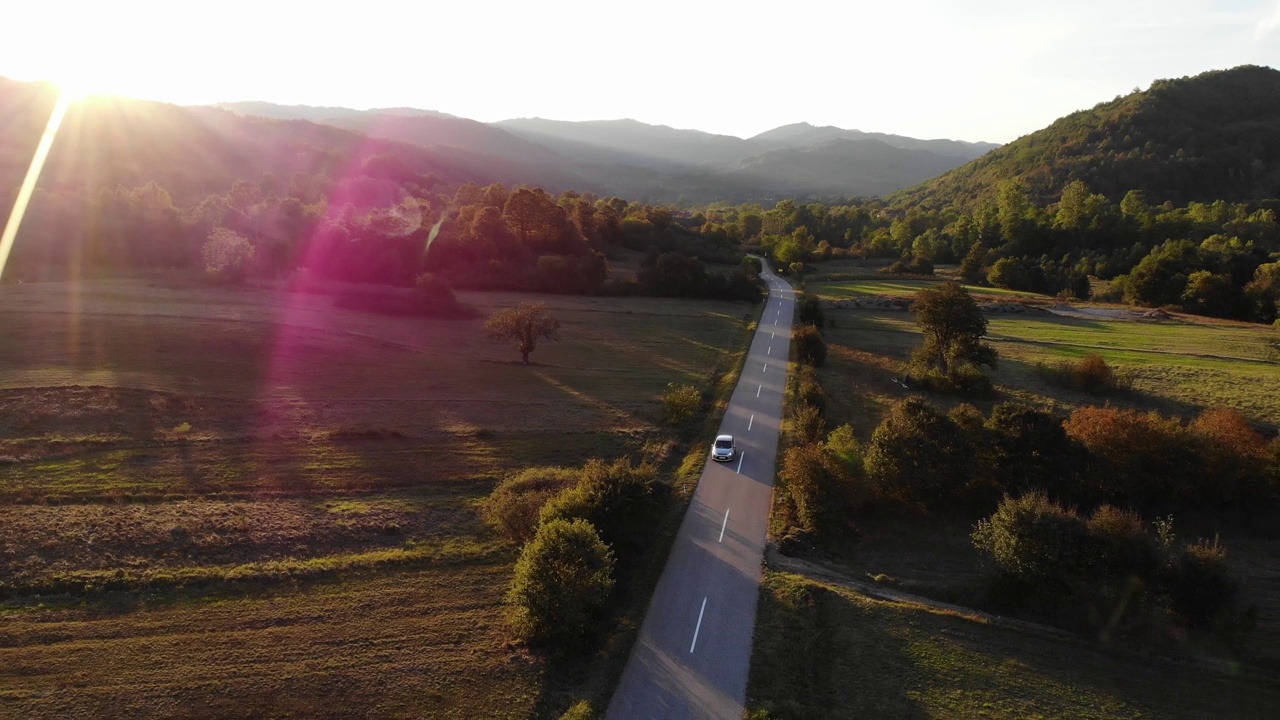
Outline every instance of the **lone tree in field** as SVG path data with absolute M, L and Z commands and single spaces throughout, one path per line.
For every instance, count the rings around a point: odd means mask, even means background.
M 529 365 L 529 356 L 536 348 L 539 339 L 544 337 L 553 340 L 558 340 L 559 320 L 552 316 L 546 305 L 542 303 L 522 303 L 515 307 L 497 311 L 483 324 L 486 333 L 490 340 L 499 340 L 514 339 L 524 364 Z
M 970 294 L 959 283 L 947 282 L 938 287 L 924 289 L 917 293 L 911 312 L 915 315 L 925 337 L 924 345 L 916 352 L 917 359 L 934 367 L 949 378 L 965 365 L 995 367 L 998 353 L 991 346 L 982 344 L 979 340 L 986 334 L 987 322 L 981 310 Z
M 218 227 L 211 232 L 207 241 L 202 248 L 202 258 L 207 274 L 222 282 L 237 284 L 243 282 L 255 252 L 254 246 L 243 236 L 229 229 Z

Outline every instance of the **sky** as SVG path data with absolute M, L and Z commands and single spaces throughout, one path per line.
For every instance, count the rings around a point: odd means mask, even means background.
M 269 0 L 45 1 L 6 6 L 0 48 L 0 75 L 21 80 L 50 80 L 80 92 L 112 93 L 185 104 L 246 100 L 353 107 L 418 107 L 485 121 L 522 117 L 579 120 L 623 118 L 746 137 L 795 121 L 919 137 L 1008 142 L 1073 112 L 1150 85 L 1152 81 L 1252 63 L 1280 69 L 1280 0 L 924 0 L 755 2 L 552 0 L 294 2 Z

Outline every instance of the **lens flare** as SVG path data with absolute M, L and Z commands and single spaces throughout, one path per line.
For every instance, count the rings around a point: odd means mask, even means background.
M 71 93 L 63 91 L 59 95 L 15 201 L 8 220 L 0 238 L 0 278 L 3 278 L 5 268 L 20 225 L 61 123 L 73 98 Z

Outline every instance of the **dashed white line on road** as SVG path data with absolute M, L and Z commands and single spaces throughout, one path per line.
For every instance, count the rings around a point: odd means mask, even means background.
M 722 529 L 721 529 L 718 542 L 722 542 L 727 525 L 727 521 L 729 516 L 729 508 L 726 508 L 724 519 L 722 523 Z
M 758 397 L 760 397 L 760 395 L 762 388 L 762 384 L 758 387 L 757 396 Z
M 754 417 L 753 413 L 750 418 L 748 428 L 748 433 L 751 429 L 753 424 Z
M 741 474 L 742 463 L 745 456 L 745 452 L 739 453 L 739 460 L 738 467 L 736 471 Z
M 765 362 L 762 372 L 767 372 L 767 367 L 769 366 Z
M 770 346 L 767 351 L 767 354 L 770 355 L 771 355 L 771 346 Z
M 695 651 L 698 634 L 705 610 L 707 599 L 708 598 L 704 597 L 695 629 L 690 649 L 691 654 Z

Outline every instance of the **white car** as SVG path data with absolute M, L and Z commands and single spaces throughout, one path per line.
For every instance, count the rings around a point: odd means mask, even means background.
M 733 435 L 720 435 L 715 440 L 712 450 L 712 459 L 719 462 L 727 462 L 733 460 L 736 455 L 735 441 Z

